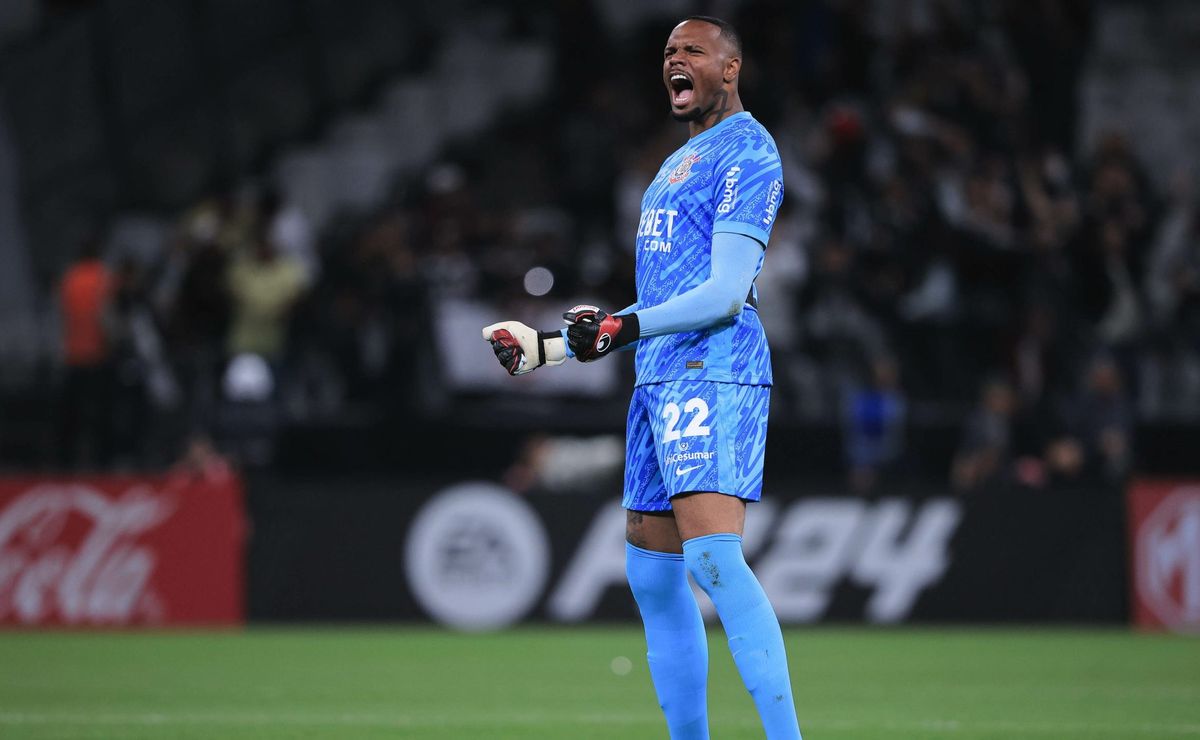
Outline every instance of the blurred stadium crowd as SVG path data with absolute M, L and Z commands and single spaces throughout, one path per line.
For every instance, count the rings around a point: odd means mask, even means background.
M 160 464 L 219 430 L 248 440 L 249 459 L 268 460 L 271 430 L 298 420 L 436 415 L 453 392 L 439 375 L 439 360 L 478 342 L 478 336 L 437 330 L 440 314 L 458 302 L 521 316 L 588 298 L 614 308 L 632 303 L 632 244 L 642 190 L 687 133 L 668 117 L 658 64 L 671 17 L 696 10 L 723 13 L 741 30 L 747 52 L 741 85 L 746 107 L 772 131 L 784 157 L 787 194 L 758 284 L 777 375 L 772 418 L 784 424 L 838 425 L 851 484 L 864 490 L 906 463 L 906 439 L 924 424 L 954 424 L 962 435 L 943 475 L 962 490 L 1011 477 L 1027 484 L 1120 479 L 1131 469 L 1137 420 L 1196 419 L 1200 411 L 1200 219 L 1187 160 L 1177 173 L 1150 173 L 1121 133 L 1080 141 L 1079 85 L 1098 11 L 1090 2 L 749 1 L 737 3 L 650 3 L 636 13 L 618 2 L 568 3 L 512 13 L 504 27 L 544 41 L 552 53 L 552 82 L 537 104 L 496 117 L 482 134 L 451 142 L 420 173 L 401 178 L 377 206 L 318 220 L 261 172 L 214 186 L 180 213 L 157 249 L 131 256 L 97 232 L 58 281 L 65 355 L 55 448 L 62 465 Z M 489 401 L 466 393 L 481 410 Z

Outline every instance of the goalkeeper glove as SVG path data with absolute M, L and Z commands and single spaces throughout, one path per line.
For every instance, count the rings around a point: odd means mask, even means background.
M 639 339 L 640 327 L 636 312 L 619 316 L 612 316 L 592 305 L 577 305 L 562 315 L 568 323 L 567 342 L 574 355 L 582 362 L 589 362 L 600 358 L 619 348 Z
M 485 340 L 490 342 L 497 359 L 510 375 L 516 376 L 528 373 L 543 365 L 560 365 L 567 359 L 566 343 L 559 332 L 537 331 L 517 321 L 504 321 L 484 327 L 482 334 Z

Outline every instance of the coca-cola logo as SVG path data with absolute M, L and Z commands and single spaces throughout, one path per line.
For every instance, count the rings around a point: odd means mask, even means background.
M 1137 588 L 1143 601 L 1166 626 L 1183 631 L 1200 631 L 1200 487 L 1186 487 L 1179 489 L 1163 500 L 1142 523 L 1138 531 L 1136 556 Z
M 161 600 L 149 586 L 156 564 L 155 551 L 137 541 L 139 536 L 163 523 L 175 509 L 173 501 L 143 484 L 133 485 L 116 497 L 82 483 L 55 483 L 35 486 L 12 500 L 0 513 L 0 621 L 33 624 L 56 621 L 67 624 L 116 624 L 162 620 Z

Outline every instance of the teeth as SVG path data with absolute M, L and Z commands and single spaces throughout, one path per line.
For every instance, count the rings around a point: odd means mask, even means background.
M 684 75 L 680 74 L 674 74 L 676 75 L 672 75 L 670 79 L 673 81 L 678 79 L 679 80 L 685 80 L 687 79 Z

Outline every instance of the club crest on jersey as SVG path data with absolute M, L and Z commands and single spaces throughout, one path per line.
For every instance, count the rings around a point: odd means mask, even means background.
M 683 159 L 670 174 L 668 180 L 669 184 L 676 184 L 684 181 L 690 176 L 692 165 L 702 158 L 693 152 L 685 155 Z

